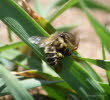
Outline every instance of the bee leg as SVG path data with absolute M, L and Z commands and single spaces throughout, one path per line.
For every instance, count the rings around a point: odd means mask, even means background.
M 57 57 L 59 58 L 63 58 L 65 56 L 63 55 L 59 52 L 57 52 Z
M 76 47 L 72 50 L 73 53 L 76 49 L 77 50 L 78 47 Z
M 79 43 L 79 39 L 78 39 L 75 44 L 75 46 L 71 51 L 70 53 L 72 54 L 74 51 L 78 49 Z

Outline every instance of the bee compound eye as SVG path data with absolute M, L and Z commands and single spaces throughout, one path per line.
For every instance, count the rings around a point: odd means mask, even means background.
M 63 42 L 67 42 L 66 36 L 63 34 L 58 35 L 65 41 Z
M 62 38 L 64 38 L 66 37 L 62 34 L 60 34 L 58 35 Z

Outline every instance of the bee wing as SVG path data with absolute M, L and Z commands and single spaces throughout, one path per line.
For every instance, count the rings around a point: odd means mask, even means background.
M 42 47 L 46 46 L 49 42 L 45 42 L 43 41 L 47 38 L 46 37 L 34 36 L 33 36 L 29 38 L 29 41 L 34 44 L 36 44 L 40 47 Z

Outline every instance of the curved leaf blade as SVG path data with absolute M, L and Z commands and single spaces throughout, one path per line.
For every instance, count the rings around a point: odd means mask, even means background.
M 0 3 L 0 8 L 1 6 L 0 10 L 1 14 L 0 15 L 0 19 L 13 31 L 26 43 L 30 46 L 37 55 L 38 56 L 41 58 L 43 58 L 43 56 L 38 47 L 38 46 L 35 45 L 29 42 L 29 40 L 28 40 L 30 36 L 38 35 L 43 36 L 49 36 L 47 32 L 39 25 L 24 11 L 12 0 L 1 0 Z
M 68 57 L 64 59 L 63 64 L 63 68 L 61 72 L 59 73 L 62 78 L 76 91 L 79 95 L 79 96 L 83 97 L 83 100 L 93 100 L 94 98 L 93 94 L 94 96 L 95 94 L 95 100 L 102 100 L 107 97 L 105 95 L 104 96 L 105 92 L 102 87 L 98 84 L 88 72 L 84 70 L 85 69 L 81 67 L 76 61 L 72 60 L 72 58 L 70 57 Z
M 66 10 L 72 6 L 73 5 L 77 3 L 79 1 L 77 0 L 70 0 L 67 2 L 56 12 L 49 18 L 49 22 L 51 22 L 61 14 Z
M 10 74 L 8 70 L 6 70 L 1 64 L 0 67 L 0 74 L 6 85 L 9 91 L 13 96 L 16 100 L 33 100 L 32 95 L 31 97 L 27 91 L 26 91 L 24 87 L 22 87 L 18 80 L 12 75 Z
M 82 8 L 86 14 L 93 27 L 95 30 L 101 41 L 107 49 L 110 53 L 110 45 L 109 47 L 110 39 L 110 31 L 108 30 L 102 25 L 91 15 L 83 1 L 84 0 L 79 0 L 79 2 Z
M 25 44 L 24 42 L 20 41 L 16 42 L 15 42 L 1 46 L 0 47 L 0 52 L 10 49 L 15 48 L 22 46 L 26 45 Z

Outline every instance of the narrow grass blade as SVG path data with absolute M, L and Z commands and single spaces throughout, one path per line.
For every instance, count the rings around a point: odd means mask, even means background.
M 97 59 L 85 58 L 79 58 L 77 59 L 81 59 L 96 65 L 104 69 L 109 71 L 110 69 L 110 60 L 103 60 Z
M 30 40 L 28 40 L 30 36 L 37 35 L 45 36 L 49 36 L 47 32 L 40 26 L 27 14 L 12 0 L 1 0 L 0 3 L 0 8 L 1 6 L 0 10 L 1 14 L 0 15 L 0 19 L 13 31 L 24 41 L 30 46 L 37 55 L 38 56 L 41 58 L 43 58 L 43 56 L 38 47 L 39 46 L 33 45 L 33 44 L 28 41 Z
M 100 82 L 98 82 L 103 89 L 105 90 L 106 94 L 110 95 L 110 85 L 106 83 Z
M 109 30 L 108 30 L 95 19 L 89 12 L 86 6 L 83 1 L 84 0 L 79 0 L 79 2 L 82 8 L 86 14 L 88 18 L 95 30 L 101 41 L 110 53 L 110 45 L 109 47 L 110 39 L 110 34 Z
M 36 72 L 38 71 L 35 71 L 37 76 L 37 78 L 41 79 L 39 78 L 42 78 L 46 80 L 41 80 L 31 79 L 21 80 L 20 82 L 26 89 L 35 88 L 33 87 L 43 86 L 46 91 L 47 91 L 48 95 L 49 96 L 53 98 L 57 98 L 59 100 L 58 98 L 60 98 L 61 100 L 65 100 L 61 98 L 66 98 L 66 95 L 64 94 L 71 93 L 74 95 L 76 95 L 76 92 L 75 91 L 70 88 L 72 87 L 69 87 L 67 83 L 65 83 L 62 79 L 58 77 L 54 77 L 42 72 L 38 73 Z M 0 86 L 1 90 L 1 95 L 0 93 L 1 97 L 3 95 L 9 94 L 8 90 L 2 85 L 4 85 L 2 80 L 0 80 L 0 84 L 1 82 Z M 59 89 L 59 90 L 57 89 L 58 87 Z M 44 86 L 47 85 L 49 86 Z M 49 81 L 50 80 L 52 81 Z
M 56 12 L 51 16 L 50 15 L 49 22 L 51 22 L 61 14 L 66 10 L 78 2 L 78 0 L 70 0 L 64 4 L 61 8 L 58 8 L 60 9 Z
M 48 96 L 56 100 L 66 100 L 68 95 L 70 92 L 69 92 L 63 88 L 63 89 L 57 86 L 53 85 L 54 86 L 50 85 L 48 86 L 43 86 L 43 88 L 48 94 Z
M 77 23 L 75 24 L 66 25 L 64 26 L 56 27 L 56 30 L 62 32 L 66 32 L 71 30 L 79 26 L 79 24 Z
M 24 79 L 26 80 L 21 80 L 20 83 L 26 90 L 31 89 L 37 87 L 46 85 L 55 84 L 60 82 L 62 81 L 50 81 L 44 80 L 30 79 Z M 3 81 L 4 80 L 0 80 L 1 85 L 0 83 L 1 92 L 0 90 L 0 96 L 3 96 L 9 94 L 8 88 L 4 86 Z
M 83 97 L 82 100 L 92 100 L 94 99 L 93 95 L 95 95 L 95 100 L 102 100 L 106 98 L 106 96 L 104 96 L 105 92 L 102 87 L 98 84 L 88 72 L 83 69 L 85 68 L 83 68 L 76 62 L 71 59 L 71 57 L 68 57 L 64 59 L 63 62 L 63 68 L 61 72 L 59 73 L 62 78 L 74 89 L 75 89 L 76 92 L 82 97 Z
M 51 34 L 55 32 L 55 30 L 51 24 L 44 18 L 43 17 L 38 15 L 25 1 L 22 1 L 22 7 L 34 20 L 44 29 L 49 33 Z
M 104 46 L 102 42 L 102 56 L 103 60 L 106 60 L 106 58 Z
M 81 6 L 85 12 L 88 18 L 95 30 L 101 41 L 104 46 L 105 48 L 106 46 L 106 48 L 110 53 L 110 45 L 109 47 L 110 39 L 110 31 L 108 30 L 95 19 L 89 12 L 86 6 L 83 1 L 84 0 L 80 0 L 79 2 Z M 105 72 L 107 73 L 108 81 L 110 81 L 110 77 L 108 76 L 110 76 L 110 72 L 109 71 Z M 108 69 L 108 66 L 105 67 Z
M 15 48 L 26 45 L 24 42 L 20 41 L 16 42 L 15 42 L 1 46 L 0 47 L 0 52 L 10 49 Z
M 8 35 L 9 41 L 12 42 L 13 41 L 12 37 L 12 33 L 11 29 L 7 27 Z
M 21 54 L 18 50 L 12 49 L 8 49 L 10 50 L 3 51 L 0 53 L 0 57 L 10 60 L 11 60 L 20 55 Z
M 104 10 L 102 11 L 110 12 L 110 7 L 108 5 L 104 5 L 106 4 L 99 2 L 101 1 L 91 0 L 84 0 L 84 1 L 88 7 L 88 8 L 93 9 L 91 8 L 95 9 Z M 58 6 L 62 6 L 64 3 L 68 1 L 69 0 L 58 0 L 55 6 L 54 7 Z M 80 8 L 80 5 L 78 4 L 74 5 L 79 8 Z
M 94 79 L 98 81 L 103 82 L 102 78 L 98 75 L 98 73 L 94 70 L 90 64 L 88 64 L 88 62 L 84 60 L 80 60 L 80 62 L 78 63 L 82 64 L 80 65 L 84 67 L 82 68 L 86 68 L 85 69 Z
M 56 1 L 58 0 L 54 1 L 51 3 L 49 4 L 51 5 L 48 5 L 44 13 L 44 17 L 47 17 L 48 13 L 55 7 L 58 1 Z
M 9 60 L 8 60 L 4 58 L 0 57 L 0 64 L 1 64 L 7 69 L 11 71 L 15 69 L 15 64 Z
M 6 70 L 1 64 L 0 66 L 0 74 L 2 78 L 3 79 L 5 84 L 7 87 L 9 91 L 13 96 L 16 100 L 33 100 L 33 99 L 24 88 L 25 87 L 22 87 L 18 80 L 12 75 L 10 74 L 8 70 Z
M 43 60 L 43 63 L 40 59 L 36 59 L 36 57 L 29 57 L 22 54 L 18 51 L 16 50 L 10 49 L 12 50 L 8 50 L 3 52 L 2 51 L 0 57 L 1 57 L 10 61 L 14 63 L 14 64 L 18 64 L 17 65 L 27 69 L 32 69 L 40 71 L 43 71 L 44 73 L 48 73 L 53 76 L 56 77 L 58 77 L 58 74 L 53 70 L 49 67 L 48 66 Z M 42 77 L 44 74 L 41 74 Z
M 85 59 L 81 59 L 83 58 L 79 55 L 79 53 L 75 51 L 72 55 L 73 60 L 77 59 L 75 60 L 80 62 L 78 63 L 82 64 L 80 65 L 84 67 L 82 68 L 86 68 L 85 69 L 94 79 L 98 81 L 103 82 L 103 80 L 101 78 L 92 67 L 89 63 L 88 65 L 88 63 Z
M 40 0 L 36 0 L 34 1 L 35 3 L 35 9 L 36 11 L 39 15 L 44 16 L 44 11 L 42 7 L 41 2 Z
M 48 80 L 63 80 L 61 78 L 57 76 L 57 77 L 54 76 L 50 74 L 45 73 L 37 70 L 26 70 L 28 71 L 18 72 L 17 71 L 16 75 L 25 76 L 23 77 L 32 78 L 36 78 Z
M 64 79 L 63 81 L 57 74 L 57 76 L 50 73 L 47 73 L 36 70 L 26 70 L 28 71 L 18 72 L 15 74 L 17 75 L 29 78 L 33 78 L 44 79 L 50 81 L 58 81 L 58 83 L 53 84 L 55 85 L 66 90 L 67 90 L 72 93 L 77 93 L 72 89 L 71 88 L 65 81 L 64 83 Z M 60 82 L 60 83 L 59 84 L 59 82 Z M 53 85 L 53 87 L 54 87 L 54 86 Z
M 57 81 L 53 81 L 43 80 L 29 79 L 25 79 L 27 80 L 24 80 L 20 82 L 23 86 L 24 88 L 28 89 L 41 86 L 47 85 L 54 84 L 62 82 L 61 80 L 59 81 L 55 80 Z
M 94 8 L 105 11 L 110 12 L 110 7 L 104 4 L 99 1 L 89 0 L 84 0 L 84 1 L 87 5 L 89 8 Z
M 106 58 L 104 46 L 102 42 L 102 54 L 103 60 L 106 60 Z M 110 69 L 108 72 L 108 70 L 106 70 L 106 73 L 109 84 L 110 84 Z M 109 69 L 110 67 L 110 66 L 107 66 L 106 64 L 106 69 L 107 69 Z

